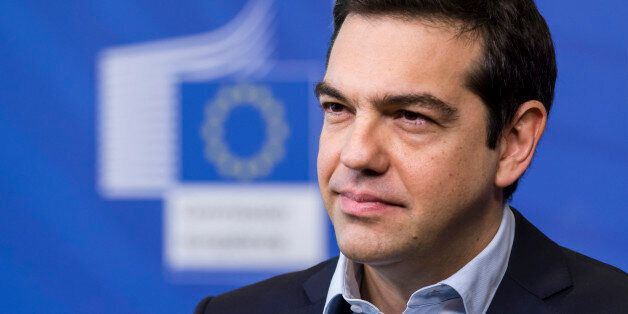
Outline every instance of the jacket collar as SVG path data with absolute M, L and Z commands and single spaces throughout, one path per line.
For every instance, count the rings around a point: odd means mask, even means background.
M 311 302 L 316 302 L 322 299 L 325 299 L 327 294 L 327 288 L 328 288 L 335 269 L 338 262 L 339 257 L 335 257 L 325 262 L 319 270 L 317 271 L 304 282 L 303 285 L 305 292 Z
M 573 285 L 569 270 L 560 247 L 554 242 L 548 238 L 521 215 L 518 211 L 513 208 L 513 212 L 515 216 L 515 236 L 508 267 L 504 278 L 500 284 L 488 312 L 512 312 L 513 308 L 523 312 L 537 312 L 541 313 L 551 311 L 543 301 L 555 294 Z

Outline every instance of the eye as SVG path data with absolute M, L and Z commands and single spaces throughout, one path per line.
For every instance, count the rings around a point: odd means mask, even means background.
M 349 120 L 352 116 L 352 112 L 351 108 L 345 105 L 335 102 L 322 102 L 321 106 L 323 110 L 323 115 L 325 123 L 335 124 L 338 123 L 342 123 Z
M 338 103 L 328 102 L 322 104 L 323 109 L 327 112 L 333 113 L 337 114 L 347 110 L 346 106 L 343 105 Z
M 410 123 L 415 124 L 422 124 L 433 121 L 431 119 L 427 117 L 420 113 L 408 110 L 399 110 L 396 114 L 396 118 L 402 119 Z
M 421 118 L 421 117 L 418 113 L 410 111 L 404 110 L 402 112 L 403 118 L 407 120 L 414 121 Z

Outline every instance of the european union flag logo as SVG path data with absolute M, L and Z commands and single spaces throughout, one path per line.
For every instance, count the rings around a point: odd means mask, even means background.
M 184 182 L 238 182 L 242 181 L 287 182 L 308 182 L 308 124 L 307 109 L 310 85 L 306 82 L 270 82 L 258 81 L 254 83 L 216 82 L 207 83 L 184 83 L 181 87 L 181 142 L 180 180 Z

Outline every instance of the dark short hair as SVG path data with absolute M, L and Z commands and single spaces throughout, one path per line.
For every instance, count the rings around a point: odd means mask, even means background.
M 421 18 L 442 22 L 452 21 L 462 25 L 461 32 L 476 32 L 483 40 L 483 56 L 467 78 L 466 86 L 482 99 L 488 109 L 487 146 L 494 150 L 505 126 L 509 124 L 520 105 L 529 100 L 539 100 L 549 113 L 552 104 L 557 73 L 553 43 L 547 24 L 539 12 L 533 0 L 348 0 L 337 0 L 334 9 L 334 29 L 327 57 L 328 60 L 334 42 L 344 21 L 349 14 L 366 15 L 388 15 L 408 18 Z M 504 198 L 509 200 L 516 188 L 518 181 L 504 189 Z

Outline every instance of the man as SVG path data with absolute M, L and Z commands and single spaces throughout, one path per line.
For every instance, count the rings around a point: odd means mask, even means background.
M 433 0 L 338 0 L 334 12 L 335 30 L 330 47 L 326 76 L 315 88 L 325 115 L 318 156 L 318 182 L 342 255 L 304 271 L 281 276 L 216 297 L 203 300 L 197 308 L 197 313 L 543 313 L 616 313 L 628 311 L 628 278 L 624 272 L 556 245 L 506 204 L 530 163 L 546 124 L 553 97 L 556 74 L 554 52 L 548 28 L 531 0 L 473 1 Z

